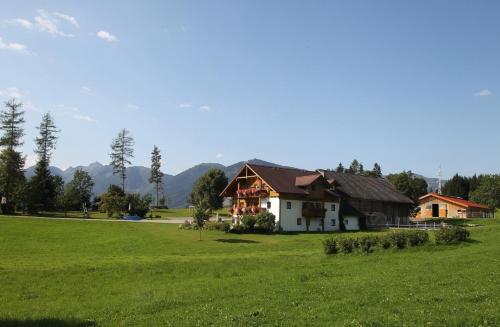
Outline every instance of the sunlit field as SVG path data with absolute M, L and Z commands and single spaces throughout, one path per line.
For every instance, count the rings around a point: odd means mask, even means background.
M 0 326 L 103 326 L 216 325 L 260 326 L 265 325 L 297 326 L 314 325 L 352 326 L 498 326 L 500 322 L 500 270 L 500 226 L 496 220 L 475 220 L 485 226 L 470 228 L 471 241 L 458 245 L 429 245 L 401 250 L 378 250 L 371 254 L 324 255 L 321 244 L 325 234 L 255 235 L 237 235 L 214 231 L 203 231 L 201 242 L 197 231 L 181 230 L 172 224 L 120 223 L 97 221 L 75 221 L 0 217 Z

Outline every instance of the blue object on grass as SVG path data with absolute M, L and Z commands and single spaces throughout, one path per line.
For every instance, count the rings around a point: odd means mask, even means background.
M 123 219 L 126 220 L 132 220 L 134 221 L 141 220 L 144 218 L 134 215 L 136 216 L 124 216 Z

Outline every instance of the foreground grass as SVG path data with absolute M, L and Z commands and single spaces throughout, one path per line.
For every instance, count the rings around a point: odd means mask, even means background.
M 500 322 L 499 306 L 500 226 L 497 222 L 471 229 L 473 241 L 459 245 L 433 246 L 401 250 L 378 251 L 367 256 L 361 254 L 326 256 L 322 253 L 321 242 L 326 236 L 319 234 L 280 235 L 235 235 L 218 232 L 203 232 L 203 241 L 198 241 L 197 231 L 178 230 L 174 225 L 83 221 L 38 220 L 27 218 L 0 218 L 0 325 L 94 326 L 223 325 L 258 326 L 264 325 L 403 326 L 497 326 Z

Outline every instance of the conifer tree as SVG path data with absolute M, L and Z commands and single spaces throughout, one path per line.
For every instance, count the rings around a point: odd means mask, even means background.
M 133 149 L 134 141 L 130 134 L 128 130 L 122 129 L 119 133 L 117 137 L 112 141 L 111 148 L 112 152 L 110 153 L 111 163 L 110 163 L 113 168 L 113 174 L 119 174 L 122 181 L 122 190 L 125 194 L 125 189 L 126 171 L 127 165 L 131 164 L 130 160 L 134 157 L 133 153 Z
M 23 104 L 13 99 L 5 103 L 5 109 L 0 114 L 0 130 L 2 134 L 0 137 L 0 144 L 3 148 L 0 154 L 0 193 L 2 197 L 2 213 L 12 213 L 15 208 L 15 195 L 21 188 L 25 181 L 24 170 L 25 159 L 19 151 L 15 150 L 23 144 L 22 139 L 24 132 L 23 124 L 25 123 L 24 116 L 24 111 L 21 110 Z
M 149 182 L 155 184 L 156 190 L 156 205 L 158 208 L 159 204 L 159 193 L 160 187 L 162 184 L 162 180 L 164 175 L 161 171 L 161 161 L 162 157 L 160 151 L 156 145 L 155 145 L 152 153 L 150 154 L 152 155 L 151 160 L 151 175 L 149 179 Z

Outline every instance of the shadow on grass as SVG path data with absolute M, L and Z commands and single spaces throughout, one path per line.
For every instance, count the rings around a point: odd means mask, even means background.
M 244 243 L 251 244 L 260 243 L 260 242 L 252 240 L 240 239 L 217 239 L 214 241 L 218 242 L 227 243 Z
M 20 319 L 6 319 L 0 318 L 0 326 L 5 327 L 68 327 L 97 327 L 98 325 L 95 321 L 89 320 L 61 319 L 53 318 L 31 319 L 22 320 Z

